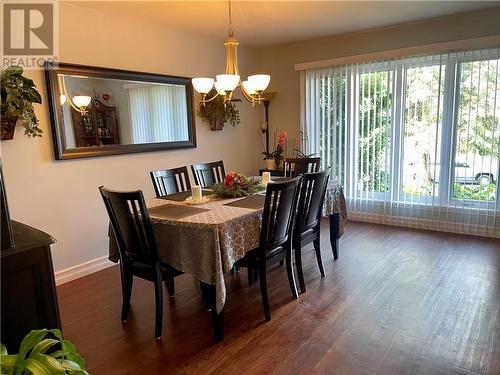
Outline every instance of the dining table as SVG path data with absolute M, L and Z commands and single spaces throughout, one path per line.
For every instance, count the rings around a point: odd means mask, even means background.
M 223 338 L 223 311 L 226 298 L 226 291 L 224 277 L 233 267 L 236 261 L 244 257 L 247 252 L 259 246 L 260 230 L 266 192 L 242 198 L 219 198 L 208 189 L 204 189 L 203 194 L 208 202 L 195 205 L 190 204 L 185 200 L 191 195 L 190 191 L 148 199 L 147 205 L 157 245 L 159 259 L 181 272 L 190 274 L 200 281 L 208 307 L 211 309 L 215 340 L 220 342 Z M 323 215 L 330 218 L 330 239 L 334 259 L 338 259 L 339 241 L 347 223 L 347 213 L 345 199 L 341 185 L 336 181 L 330 181 L 327 187 L 323 208 Z M 110 234 L 109 259 L 114 262 L 119 262 L 119 254 L 114 236 Z

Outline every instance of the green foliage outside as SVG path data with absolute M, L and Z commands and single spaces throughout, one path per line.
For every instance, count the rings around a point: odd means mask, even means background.
M 404 124 L 402 143 L 401 186 L 404 193 L 419 196 L 437 195 L 437 182 L 439 178 L 439 157 L 442 129 L 446 66 L 437 64 L 405 69 Z M 500 130 L 499 126 L 500 100 L 498 60 L 459 63 L 459 98 L 457 118 L 455 163 L 465 158 L 477 160 L 486 157 L 495 161 L 499 159 Z M 389 192 L 391 183 L 391 163 L 392 111 L 394 70 L 358 74 L 357 84 L 359 105 L 358 121 L 358 189 L 367 192 Z M 320 117 L 330 128 L 321 127 L 322 145 L 320 151 L 322 155 L 335 155 L 330 164 L 334 170 L 345 170 L 344 154 L 337 151 L 346 149 L 343 138 L 339 141 L 336 137 L 339 132 L 345 134 L 346 118 L 343 108 L 346 98 L 346 75 L 324 77 L 320 82 Z M 453 198 L 458 199 L 495 200 L 495 184 L 484 186 L 454 183 Z M 486 169 L 479 172 L 491 172 L 498 181 L 494 164 L 486 163 Z M 471 168 L 466 173 L 478 173 Z M 462 172 L 457 169 L 455 178 Z M 342 183 L 344 176 L 338 176 Z M 474 176 L 460 175 L 469 178 Z
M 493 201 L 495 200 L 496 187 L 494 183 L 487 185 L 467 185 L 456 183 L 454 185 L 454 198 L 461 200 L 463 199 L 468 200 Z

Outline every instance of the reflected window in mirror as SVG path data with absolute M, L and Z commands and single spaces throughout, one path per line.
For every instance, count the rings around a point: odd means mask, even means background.
M 189 78 L 159 75 L 65 64 L 59 64 L 55 66 L 47 66 L 46 75 L 49 90 L 52 124 L 55 144 L 56 158 L 61 159 L 161 150 L 196 146 L 192 96 L 193 92 Z

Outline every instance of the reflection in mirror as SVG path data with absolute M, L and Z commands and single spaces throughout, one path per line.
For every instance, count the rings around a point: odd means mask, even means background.
M 60 158 L 93 156 L 131 152 L 138 152 L 160 149 L 183 147 L 194 147 L 194 130 L 192 114 L 192 89 L 187 78 L 152 75 L 147 74 L 76 66 L 72 69 L 63 69 L 61 63 L 58 70 L 53 68 L 47 75 L 49 83 L 53 125 L 55 129 L 57 144 L 56 157 Z M 93 68 L 98 74 L 93 75 Z
M 58 78 L 62 92 L 61 97 L 66 148 L 113 145 L 118 144 L 135 144 L 159 142 L 188 141 L 186 97 L 185 87 L 181 85 L 149 83 L 66 75 L 59 74 Z

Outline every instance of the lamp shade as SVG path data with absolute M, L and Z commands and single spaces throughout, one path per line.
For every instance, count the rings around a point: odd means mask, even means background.
M 247 79 L 246 81 L 242 81 L 242 85 L 243 85 L 245 91 L 250 95 L 254 95 L 256 93 L 255 89 L 251 83 Z
M 253 87 L 255 91 L 263 91 L 266 89 L 270 82 L 270 75 L 260 74 L 256 74 L 258 75 L 253 75 L 248 77 L 248 81 L 249 81 L 251 87 Z
M 217 81 L 220 86 L 221 91 L 229 92 L 233 91 L 237 87 L 240 80 L 240 76 L 238 75 L 226 74 L 222 74 L 216 76 Z
M 205 94 L 209 93 L 212 88 L 214 84 L 214 79 L 210 78 L 193 78 L 192 81 L 193 86 L 196 91 L 201 94 Z
M 225 91 L 222 88 L 220 82 L 216 81 L 214 83 L 215 90 L 216 90 L 218 94 L 223 96 L 225 95 Z
M 79 108 L 81 109 L 86 107 L 89 105 L 91 101 L 91 97 L 90 96 L 80 95 L 78 96 L 74 96 L 72 99 L 73 103 Z

